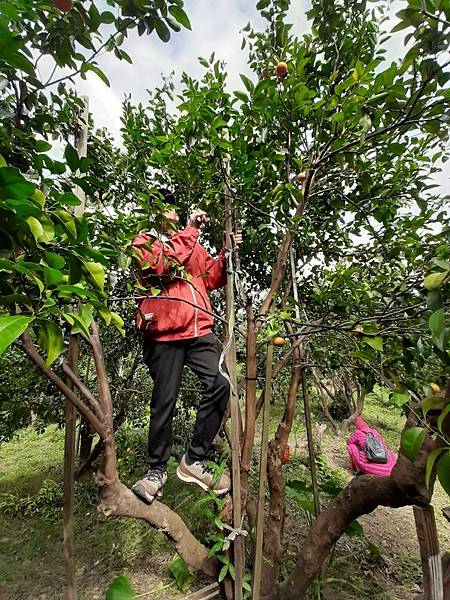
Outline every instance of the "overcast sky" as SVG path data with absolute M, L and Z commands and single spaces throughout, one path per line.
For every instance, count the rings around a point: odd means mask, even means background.
M 243 88 L 239 73 L 247 73 L 246 61 L 247 53 L 241 50 L 242 36 L 239 31 L 250 21 L 255 28 L 261 28 L 265 24 L 256 10 L 256 0 L 187 0 L 184 5 L 192 26 L 192 31 L 183 30 L 179 33 L 174 33 L 169 43 L 162 43 L 155 34 L 139 37 L 135 31 L 130 34 L 123 47 L 133 59 L 133 65 L 118 60 L 111 54 L 104 55 L 98 62 L 109 78 L 111 85 L 109 89 L 94 73 L 89 73 L 86 80 L 79 79 L 78 90 L 89 97 L 90 108 L 96 127 L 106 127 L 116 138 L 120 140 L 120 127 L 121 105 L 125 95 L 131 94 L 132 102 L 147 101 L 147 90 L 161 84 L 161 75 L 167 75 L 175 70 L 175 82 L 179 80 L 181 74 L 184 70 L 194 77 L 203 75 L 204 69 L 197 61 L 198 56 L 209 57 L 214 51 L 216 58 L 226 61 L 229 78 L 228 86 L 230 90 Z M 289 15 L 295 33 L 302 34 L 308 29 L 305 13 L 310 5 L 309 0 L 293 0 Z M 403 32 L 395 35 L 387 44 L 387 60 L 394 60 L 404 53 Z M 450 193 L 450 166 L 448 162 L 444 170 L 436 179 L 444 193 Z M 386 27 L 389 31 L 396 22 L 395 13 L 406 3 L 397 1 L 392 3 L 390 19 Z

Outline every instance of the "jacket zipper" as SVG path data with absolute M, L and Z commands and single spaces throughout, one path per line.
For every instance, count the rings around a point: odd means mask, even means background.
M 198 328 L 197 324 L 198 314 L 198 310 L 195 306 L 194 309 L 194 336 L 198 338 Z M 194 304 L 197 304 L 196 301 L 195 293 L 191 285 L 188 283 L 192 296 Z

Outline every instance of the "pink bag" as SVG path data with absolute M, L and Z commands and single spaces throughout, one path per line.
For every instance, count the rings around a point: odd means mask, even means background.
M 357 417 L 355 423 L 355 432 L 351 435 L 347 441 L 347 448 L 351 461 L 352 467 L 356 472 L 370 474 L 377 476 L 389 476 L 396 462 L 396 458 L 394 454 L 389 448 L 377 430 L 370 428 L 366 422 L 361 417 Z M 388 459 L 386 464 L 375 463 L 368 460 L 365 452 L 366 440 L 366 435 L 372 433 L 380 442 L 385 447 Z

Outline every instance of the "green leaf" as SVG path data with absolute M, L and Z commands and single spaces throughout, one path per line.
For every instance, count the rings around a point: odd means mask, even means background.
M 222 119 L 221 117 L 217 116 L 217 118 L 216 116 L 211 124 L 211 129 L 217 129 L 228 126 L 227 122 Z
M 171 5 L 168 10 L 174 19 L 184 27 L 189 30 L 191 30 L 191 24 L 187 15 L 183 9 L 179 6 L 175 5 Z
M 421 405 L 422 405 L 422 409 L 424 417 L 426 417 L 427 413 L 434 408 L 441 405 L 443 401 L 442 398 L 434 396 L 430 396 L 423 401 Z
M 433 311 L 439 310 L 443 305 L 442 295 L 440 289 L 439 288 L 428 291 L 427 298 L 427 308 Z
M 114 22 L 115 18 L 113 14 L 109 11 L 105 11 L 101 13 L 100 18 L 102 23 L 106 24 L 110 24 Z
M 65 259 L 61 256 L 55 253 L 45 250 L 44 251 L 44 259 L 48 266 L 58 270 L 62 269 L 65 265 Z
M 111 320 L 113 324 L 121 334 L 124 338 L 125 332 L 123 328 L 124 326 L 124 322 L 122 318 L 116 313 L 110 310 L 110 314 Z
M 424 283 L 424 287 L 428 290 L 432 290 L 439 287 L 443 282 L 448 275 L 449 271 L 442 272 L 438 272 L 432 273 L 425 278 Z
M 121 576 L 116 577 L 109 586 L 106 592 L 106 600 L 133 600 L 136 598 L 136 594 L 128 578 L 123 575 L 119 575 Z
M 252 81 L 246 76 L 242 74 L 240 74 L 240 77 L 249 93 L 252 94 L 253 90 L 254 90 L 254 85 Z
M 7 198 L 22 199 L 27 198 L 32 195 L 35 189 L 35 185 L 24 178 L 18 169 L 11 167 L 2 167 L 0 170 L 0 198 L 6 199 Z
M 89 63 L 84 63 L 82 68 L 81 71 L 83 78 L 85 78 L 85 74 L 87 71 L 91 71 L 95 73 L 108 87 L 110 87 L 110 83 L 107 77 L 103 71 L 97 66 L 93 64 Z
M 345 530 L 345 533 L 350 537 L 361 537 L 363 534 L 363 527 L 356 519 L 349 524 Z
M 54 214 L 58 219 L 66 232 L 70 238 L 75 239 L 77 238 L 77 230 L 75 222 L 71 214 L 64 210 L 54 210 Z
M 450 404 L 447 404 L 443 409 L 441 413 L 438 418 L 437 422 L 439 430 L 442 432 L 442 427 L 447 417 L 450 413 Z
M 410 398 L 409 394 L 401 391 L 394 391 L 392 397 L 392 401 L 395 406 L 400 407 L 409 402 Z
M 80 158 L 79 158 L 77 150 L 69 143 L 67 143 L 64 154 L 66 160 L 68 165 L 72 172 L 75 172 L 79 167 Z
M 60 328 L 54 321 L 47 320 L 38 322 L 39 330 L 39 346 L 47 353 L 46 366 L 49 367 L 57 359 L 64 349 L 64 342 L 62 333 Z
M 154 22 L 156 31 L 159 38 L 164 42 L 168 42 L 170 39 L 170 30 L 162 20 L 158 18 L 156 18 Z
M 429 455 L 427 459 L 426 468 L 426 486 L 429 487 L 429 483 L 435 462 L 436 460 L 439 456 L 445 449 L 446 448 L 435 448 Z
M 425 429 L 421 427 L 414 427 L 403 431 L 401 438 L 401 448 L 405 456 L 412 462 L 414 462 L 422 446 L 425 436 Z
M 373 348 L 378 351 L 383 351 L 383 338 L 379 336 L 375 337 L 363 337 L 363 341 Z
M 81 303 L 78 309 L 78 313 L 70 313 L 75 325 L 72 329 L 72 333 L 80 333 L 84 334 L 88 339 L 90 335 L 90 326 L 92 322 L 93 318 L 92 312 L 94 307 L 90 304 L 85 304 Z
M 31 197 L 37 202 L 39 203 L 41 207 L 44 207 L 45 203 L 45 197 L 42 191 L 38 189 L 35 189 Z
M 62 298 L 71 299 L 74 295 L 78 297 L 84 298 L 88 298 L 96 301 L 96 296 L 90 291 L 86 290 L 82 287 L 75 285 L 62 285 L 58 287 L 58 296 Z
M 48 286 L 53 286 L 59 283 L 63 278 L 63 274 L 58 270 L 51 267 L 45 266 L 44 267 L 44 278 L 47 285 Z
M 104 270 L 102 265 L 98 262 L 94 262 L 82 261 L 89 275 L 89 278 L 95 287 L 96 287 L 102 291 L 104 290 L 105 276 Z
M 446 336 L 445 332 L 444 309 L 443 308 L 434 312 L 431 316 L 429 320 L 429 328 L 431 332 L 434 344 L 442 351 L 444 351 L 444 345 Z
M 25 332 L 30 323 L 35 319 L 31 317 L 23 315 L 15 315 L 13 316 L 6 316 L 0 317 L 0 354 L 2 354 L 21 334 Z
M 44 233 L 43 227 L 38 219 L 32 216 L 31 216 L 26 219 L 26 220 L 29 226 L 35 240 L 37 244 L 42 237 L 43 237 Z
M 108 325 L 111 323 L 112 315 L 110 310 L 104 306 L 100 304 L 96 304 L 95 306 L 100 314 L 106 325 Z
M 181 556 L 177 554 L 169 564 L 168 567 L 170 572 L 175 579 L 177 586 L 182 592 L 186 592 L 188 590 L 192 580 L 192 575 L 188 566 Z
M 73 206 L 77 206 L 81 204 L 81 202 L 79 198 L 73 193 L 69 192 L 64 194 L 60 197 L 60 203 L 63 205 Z
M 45 140 L 37 140 L 35 144 L 35 151 L 39 153 L 46 152 L 52 148 L 52 144 L 51 144 Z
M 31 76 L 35 76 L 35 72 L 33 64 L 24 54 L 18 52 L 14 54 L 8 54 L 4 59 L 7 64 L 24 72 Z
M 447 451 L 445 455 L 441 457 L 437 465 L 437 469 L 436 470 L 438 478 L 445 492 L 450 496 L 450 451 Z
M 228 572 L 229 568 L 229 563 L 225 563 L 222 567 L 220 572 L 219 574 L 218 581 L 219 583 L 223 581 Z

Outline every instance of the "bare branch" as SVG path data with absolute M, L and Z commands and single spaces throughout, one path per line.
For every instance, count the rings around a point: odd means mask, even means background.
M 77 376 L 70 367 L 66 360 L 62 365 L 62 369 L 65 375 L 69 378 L 71 382 L 79 391 L 85 398 L 89 403 L 96 414 L 101 420 L 104 420 L 104 413 L 100 405 L 91 392 L 87 387 Z
M 37 351 L 32 341 L 31 336 L 27 333 L 23 333 L 20 338 L 21 342 L 17 344 L 29 357 L 32 361 L 41 371 L 46 378 L 50 380 L 90 423 L 95 430 L 102 438 L 106 438 L 106 429 L 105 425 L 94 413 L 90 408 L 86 406 L 55 372 L 46 366 L 44 361 Z

